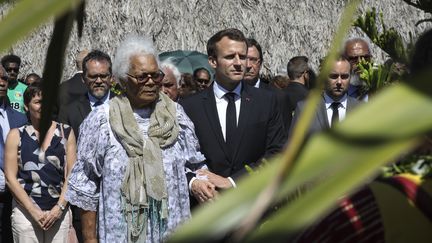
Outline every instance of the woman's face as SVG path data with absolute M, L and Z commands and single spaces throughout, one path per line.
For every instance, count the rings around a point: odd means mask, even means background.
M 41 115 L 42 97 L 40 92 L 33 97 L 28 105 L 25 105 L 25 109 L 29 114 L 31 119 L 38 119 L 38 121 L 41 117 Z

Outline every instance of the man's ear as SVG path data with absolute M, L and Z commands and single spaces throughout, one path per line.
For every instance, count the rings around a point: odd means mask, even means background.
M 213 69 L 216 69 L 217 65 L 217 61 L 215 57 L 211 56 L 209 56 L 208 59 L 208 61 L 210 65 Z

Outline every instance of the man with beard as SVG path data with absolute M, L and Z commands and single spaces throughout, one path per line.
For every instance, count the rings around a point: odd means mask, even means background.
M 83 59 L 83 75 L 82 73 L 83 82 L 87 85 L 88 92 L 69 104 L 65 109 L 61 109 L 59 116 L 59 121 L 72 126 L 72 127 L 78 139 L 79 136 L 79 126 L 89 113 L 96 107 L 100 105 L 108 106 L 108 101 L 113 95 L 110 91 L 112 76 L 111 58 L 105 53 L 98 50 L 93 50 Z
M 349 62 L 346 57 L 340 56 L 336 61 L 326 81 L 324 90 L 321 101 L 318 106 L 313 120 L 308 132 L 308 137 L 312 134 L 332 127 L 338 122 L 344 119 L 347 113 L 348 113 L 356 106 L 361 103 L 354 98 L 347 95 L 348 87 L 350 83 L 351 67 Z M 304 109 L 305 101 L 300 101 L 297 105 L 290 132 L 290 136 L 292 134 L 292 130 L 295 126 Z
M 369 45 L 365 39 L 359 38 L 353 38 L 346 41 L 344 50 L 344 54 L 348 59 L 350 63 L 352 71 L 350 85 L 348 91 L 348 95 L 362 101 L 368 101 L 368 95 L 364 88 L 364 82 L 360 79 L 359 72 L 358 64 L 362 59 L 366 61 L 370 62 L 372 58 Z
M 23 94 L 27 87 L 24 83 L 18 81 L 18 77 L 21 61 L 20 57 L 12 54 L 4 56 L 1 60 L 1 63 L 7 73 L 9 77 L 8 91 L 7 94 L 10 104 L 13 109 L 18 111 L 24 114 L 24 105 Z

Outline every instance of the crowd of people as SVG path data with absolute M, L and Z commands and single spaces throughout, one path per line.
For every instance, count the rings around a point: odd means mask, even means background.
M 266 159 L 278 153 L 287 144 L 304 106 L 304 101 L 313 83 L 314 74 L 305 56 L 293 56 L 287 63 L 287 76 L 279 75 L 270 80 L 261 79 L 260 71 L 264 60 L 262 48 L 256 39 L 248 38 L 238 29 L 225 29 L 214 34 L 207 42 L 208 61 L 213 71 L 200 66 L 191 73 L 183 73 L 169 60 L 160 62 L 153 42 L 148 37 L 128 36 L 117 48 L 113 61 L 110 56 L 101 50 L 81 51 L 76 58 L 77 74 L 61 84 L 56 113 L 44 141 L 39 141 L 43 79 L 36 73 L 27 74 L 23 81 L 18 78 L 21 59 L 13 54 L 1 58 L 0 75 L 0 95 L 1 155 L 0 186 L 1 242 L 68 242 L 73 224 L 79 242 L 162 242 L 179 226 L 190 218 L 192 210 L 202 204 L 216 200 L 221 192 L 235 188 L 239 179 L 247 175 L 246 165 L 256 169 Z M 373 56 L 366 39 L 356 38 L 347 41 L 325 82 L 322 98 L 307 135 L 329 128 L 346 117 L 350 111 L 368 100 L 368 94 L 363 91 L 357 67 L 360 60 L 371 60 Z

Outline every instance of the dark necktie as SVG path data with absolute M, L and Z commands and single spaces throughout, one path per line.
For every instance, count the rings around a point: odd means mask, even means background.
M 98 101 L 94 103 L 93 107 L 96 107 L 101 105 L 104 103 L 100 100 L 98 100 Z
M 235 97 L 235 93 L 230 92 L 225 94 L 225 96 L 228 100 L 228 104 L 226 112 L 226 144 L 233 146 L 236 134 L 237 125 L 236 120 L 236 116 Z
M 331 107 L 331 108 L 333 112 L 332 111 L 331 127 L 338 122 L 339 122 L 339 113 L 338 108 L 341 103 L 339 102 L 333 102 L 330 107 Z

